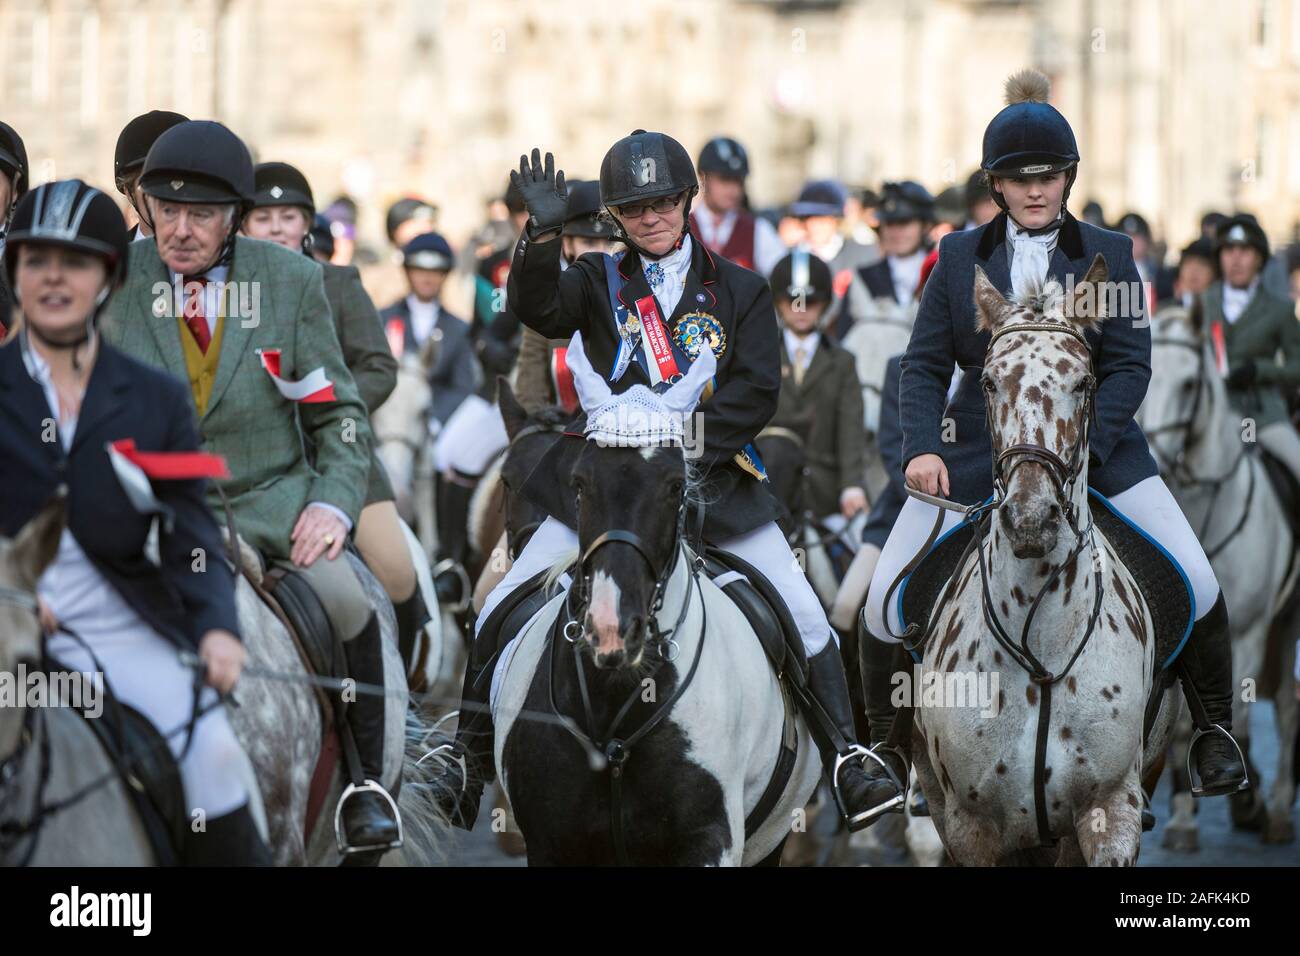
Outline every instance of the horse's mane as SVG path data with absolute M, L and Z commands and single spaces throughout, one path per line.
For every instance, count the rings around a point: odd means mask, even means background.
M 567 425 L 573 419 L 573 414 L 567 411 L 560 405 L 553 404 L 540 406 L 528 411 L 526 421 L 527 425 L 538 425 L 550 427 L 554 427 Z
M 1009 303 L 1016 307 L 1030 310 L 1037 316 L 1045 316 L 1053 306 L 1059 305 L 1064 295 L 1064 290 L 1056 279 L 1052 278 L 1047 280 L 1031 279 L 1029 286 L 1021 292 L 1012 294 L 1008 299 Z

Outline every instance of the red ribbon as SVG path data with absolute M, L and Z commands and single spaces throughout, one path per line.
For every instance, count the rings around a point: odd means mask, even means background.
M 1211 324 L 1211 336 L 1214 349 L 1217 368 L 1221 376 L 1225 376 L 1228 372 L 1225 341 L 1223 327 L 1220 322 L 1216 321 Z
M 137 450 L 133 438 L 126 438 L 112 442 L 113 449 L 139 468 L 151 479 L 164 480 L 188 480 L 202 478 L 229 479 L 230 475 L 224 456 L 202 452 L 144 452 Z
M 572 371 L 567 364 L 567 348 L 557 348 L 552 351 L 552 375 L 558 402 L 566 411 L 571 413 L 575 411 L 579 401 Z
M 680 374 L 672 352 L 670 342 L 659 317 L 655 300 L 652 294 L 637 300 L 636 306 L 645 339 L 656 363 L 661 381 L 673 383 Z

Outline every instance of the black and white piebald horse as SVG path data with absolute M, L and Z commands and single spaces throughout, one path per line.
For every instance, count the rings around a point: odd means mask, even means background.
M 579 560 L 574 587 L 550 600 L 502 655 L 495 694 L 496 764 L 528 849 L 529 863 L 545 865 L 747 865 L 773 863 L 818 780 L 819 762 L 801 717 L 790 717 L 777 678 L 746 618 L 704 573 L 685 541 L 684 526 L 694 482 L 681 444 L 681 419 L 692 413 L 716 366 L 707 348 L 682 379 L 661 397 L 640 385 L 617 397 L 586 360 L 579 334 L 566 353 L 588 421 L 588 438 L 570 478 L 577 498 Z M 765 794 L 791 728 L 796 742 L 794 769 L 769 813 L 747 833 L 746 820 Z

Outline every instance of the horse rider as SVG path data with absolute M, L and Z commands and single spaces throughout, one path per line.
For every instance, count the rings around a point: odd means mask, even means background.
M 1002 213 L 983 228 L 950 234 L 942 240 L 938 263 L 926 284 L 910 343 L 901 363 L 900 402 L 907 487 L 969 504 L 991 497 L 992 456 L 980 374 L 965 373 L 950 404 L 945 405 L 955 362 L 967 371 L 981 368 L 990 333 L 976 331 L 972 289 L 978 264 L 999 289 L 1020 293 L 1037 288 L 1048 278 L 1084 273 L 1096 254 L 1105 257 L 1111 281 L 1130 289 L 1128 314 L 1109 316 L 1100 329 L 1088 331 L 1097 379 L 1090 445 L 1089 483 L 1176 559 L 1192 583 L 1195 625 L 1178 662 L 1181 680 L 1197 690 L 1209 719 L 1225 732 L 1200 736 L 1193 752 L 1206 794 L 1233 792 L 1244 782 L 1244 768 L 1230 732 L 1233 686 L 1227 610 L 1213 571 L 1195 535 L 1164 483 L 1134 417 L 1150 380 L 1150 331 L 1130 239 L 1077 221 L 1065 208 L 1080 158 L 1071 125 L 1048 101 L 1048 80 L 1030 69 L 1007 80 L 1007 104 L 985 130 L 983 165 Z M 890 606 L 886 628 L 884 603 L 887 590 L 926 539 L 938 512 L 936 506 L 911 498 L 903 507 L 879 559 L 868 592 L 863 624 L 870 635 L 885 641 L 902 632 L 898 608 Z M 878 745 L 891 769 L 871 764 L 872 803 L 877 809 L 901 802 L 897 781 L 906 781 L 906 754 Z M 888 695 L 890 682 L 867 679 L 868 714 L 889 714 L 891 701 L 870 698 L 873 688 Z M 961 515 L 945 510 L 945 527 L 955 527 Z M 945 417 L 956 423 L 955 435 L 945 435 Z
M 703 495 L 711 503 L 704 518 L 703 536 L 757 568 L 784 598 L 800 633 L 809 661 L 809 688 L 836 725 L 815 737 L 838 801 L 852 828 L 860 828 L 866 784 L 862 748 L 853 743 L 853 716 L 841 656 L 821 605 L 775 522 L 783 510 L 765 487 L 750 445 L 775 410 L 780 381 L 779 336 L 769 289 L 760 276 L 715 256 L 691 234 L 688 212 L 698 185 L 692 160 L 680 143 L 664 134 L 637 130 L 612 145 L 600 167 L 600 201 L 615 220 L 627 250 L 619 260 L 588 254 L 562 271 L 560 234 L 567 210 L 563 176 L 534 149 L 515 175 L 531 214 L 526 231 L 516 245 L 510 277 L 511 298 L 527 325 L 551 339 L 582 331 L 588 360 L 621 393 L 636 383 L 663 390 L 707 344 L 719 358 L 713 394 L 696 410 L 703 427 L 703 452 L 694 463 L 703 475 Z M 495 607 L 517 586 L 577 548 L 575 499 L 565 479 L 579 450 L 577 442 L 561 439 L 518 491 L 549 514 L 491 594 L 478 618 L 478 640 L 496 642 L 496 635 L 482 629 Z M 472 827 L 484 780 L 491 779 L 492 737 L 486 685 L 467 666 L 462 715 L 451 753 L 465 762 L 449 761 L 440 780 L 439 805 L 458 826 Z M 635 303 L 635 312 L 615 307 Z
M 563 360 L 568 344 L 567 340 L 549 340 L 530 328 L 525 327 L 515 371 L 514 391 L 519 403 L 531 413 L 548 406 L 561 405 L 569 414 L 577 411 L 578 401 L 571 374 Z M 561 235 L 561 269 L 569 269 L 584 253 L 613 254 L 619 245 L 614 238 L 615 227 L 612 219 L 602 214 L 598 181 L 569 181 L 565 219 Z
M 837 338 L 842 339 L 854 322 L 890 317 L 910 323 L 919 300 L 921 271 L 929 251 L 926 244 L 927 233 L 935 218 L 933 195 L 916 181 L 886 182 L 882 188 L 882 201 L 877 213 L 879 242 L 883 259 L 857 270 L 850 288 L 848 308 L 840 314 L 836 328 Z
M 788 207 L 787 215 L 798 220 L 802 226 L 803 242 L 831 268 L 835 298 L 824 320 L 829 330 L 837 328 L 841 317 L 849 308 L 847 296 L 855 275 L 859 269 L 879 261 L 882 253 L 877 245 L 862 243 L 843 234 L 845 207 L 848 195 L 843 185 L 835 180 L 810 180 L 804 184 L 797 199 Z
M 1300 325 L 1295 316 L 1294 303 L 1274 297 L 1261 280 L 1261 271 L 1269 259 L 1269 242 L 1254 216 L 1242 212 L 1219 224 L 1215 245 L 1220 277 L 1201 295 L 1205 319 L 1217 357 L 1222 342 L 1221 368 L 1225 368 L 1230 401 L 1240 414 L 1254 420 L 1259 444 L 1286 466 L 1291 475 L 1300 483 L 1300 438 L 1288 414 L 1288 401 L 1300 385 Z
M 237 234 L 255 190 L 253 164 L 245 144 L 225 126 L 211 121 L 188 121 L 165 131 L 151 148 L 141 175 L 142 209 L 155 241 L 131 244 L 125 285 L 110 307 L 105 334 L 118 348 L 147 363 L 165 369 L 188 384 L 204 447 L 226 457 L 232 477 L 218 484 L 222 499 L 208 498 L 219 514 L 233 514 L 235 533 L 285 575 L 297 575 L 316 597 L 344 654 L 348 674 L 359 683 L 383 684 L 381 630 L 361 583 L 342 553 L 363 506 L 371 461 L 368 417 L 334 331 L 320 265 L 299 253 Z M 374 785 L 348 791 L 340 813 L 348 846 L 376 850 L 395 846 L 399 830 L 379 781 L 383 767 L 384 697 L 360 692 L 347 706 L 342 731 L 352 735 L 361 767 L 350 767 L 354 787 L 360 775 Z
M 388 476 L 376 453 L 372 452 L 365 498 L 355 529 L 354 542 L 364 562 L 379 581 L 393 604 L 403 661 L 409 665 L 421 628 L 429 621 Z M 383 403 L 396 385 L 397 363 L 390 350 L 376 310 L 355 266 L 322 263 L 325 292 L 345 361 L 369 414 Z M 242 233 L 252 238 L 274 242 L 288 249 L 310 255 L 307 238 L 316 215 L 313 194 L 307 178 L 296 168 L 281 161 L 256 165 L 251 209 L 243 220 Z
M 750 170 L 747 152 L 737 140 L 719 135 L 709 140 L 701 150 L 697 162 L 700 184 L 699 196 L 702 208 L 692 212 L 691 223 L 693 234 L 713 252 L 761 275 L 768 276 L 774 266 L 787 252 L 785 245 L 767 220 L 754 216 L 748 207 L 745 185 Z
M 114 159 L 114 182 L 117 189 L 126 199 L 136 217 L 136 224 L 130 229 L 129 237 L 132 242 L 149 237 L 151 233 L 147 224 L 139 214 L 143 201 L 138 188 L 140 174 L 149 150 L 160 135 L 171 127 L 187 121 L 188 117 L 172 111 L 154 110 L 131 119 L 122 130 L 116 143 Z
M 4 247 L 11 213 L 27 191 L 29 177 L 28 160 L 24 142 L 17 132 L 7 124 L 0 121 L 0 254 Z M 7 329 L 11 324 L 11 300 L 7 277 L 0 270 L 0 342 L 4 341 Z
M 436 230 L 438 211 L 436 206 L 424 199 L 413 196 L 407 196 L 394 202 L 386 212 L 386 233 L 393 246 L 399 250 L 418 235 Z
M 1160 305 L 1175 304 L 1190 310 L 1197 299 L 1207 290 L 1217 277 L 1218 264 L 1213 241 L 1199 237 L 1181 250 L 1170 298 Z
M 805 248 L 797 248 L 778 261 L 768 280 L 782 331 L 781 384 L 778 406 L 769 425 L 789 429 L 798 434 L 806 432 L 804 451 L 806 460 L 802 504 L 829 529 L 838 532 L 868 506 L 863 481 L 866 464 L 866 436 L 863 426 L 863 399 L 854 356 L 820 332 L 820 323 L 833 298 L 831 274 L 828 265 Z M 841 636 L 856 636 L 851 624 Z
M 436 232 L 426 232 L 411 239 L 402 249 L 402 260 L 409 293 L 380 313 L 391 343 L 401 343 L 402 355 L 419 358 L 427 347 L 432 348 L 432 359 L 426 373 L 431 390 L 430 429 L 439 435 L 478 385 L 477 363 L 468 323 L 445 309 L 440 300 L 444 281 L 454 265 L 454 254 L 447 240 Z M 462 599 L 463 584 L 458 571 L 466 559 L 468 547 L 467 527 L 469 503 L 481 468 L 467 468 L 465 476 L 453 468 L 435 472 L 434 487 L 438 544 L 433 580 L 440 602 L 455 604 Z
M 251 769 L 219 699 L 235 686 L 246 658 L 238 627 L 232 572 L 224 560 L 220 532 L 205 503 L 202 471 L 175 472 L 155 483 L 138 471 L 144 501 L 137 503 L 115 466 L 116 444 L 129 439 L 140 451 L 193 460 L 199 441 L 184 387 L 171 376 L 140 363 L 105 343 L 98 333 L 99 318 L 125 276 L 128 241 L 124 218 L 111 198 L 77 179 L 40 184 L 17 206 L 4 254 L 5 271 L 25 314 L 21 330 L 0 351 L 0 534 L 13 538 L 55 495 L 66 494 L 66 525 L 37 588 L 48 653 L 64 668 L 85 674 L 102 673 L 116 699 L 139 711 L 164 735 L 178 760 L 188 813 L 203 812 L 205 827 L 186 826 L 179 859 L 186 865 L 270 865 L 270 856 L 249 809 Z M 205 666 L 205 686 L 196 698 L 194 672 L 180 662 L 179 650 L 197 654 Z M 145 556 L 151 528 L 158 516 L 158 563 Z M 57 441 L 48 440 L 51 419 L 57 426 Z M 192 735 L 172 732 L 192 721 Z M 201 566 L 194 562 L 196 552 L 209 556 Z
M 394 302 L 379 313 L 392 351 L 400 357 L 419 358 L 427 345 L 434 344 L 433 361 L 427 373 L 433 393 L 431 415 L 437 429 L 441 429 L 466 397 L 474 391 L 478 381 L 468 323 L 445 308 L 441 302 L 442 290 L 454 263 L 454 254 L 447 240 L 437 232 L 427 232 L 414 237 L 401 250 L 403 269 L 409 291 L 406 296 Z

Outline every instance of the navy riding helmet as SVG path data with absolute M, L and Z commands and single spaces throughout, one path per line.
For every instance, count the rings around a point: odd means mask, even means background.
M 1025 70 L 1011 76 L 1006 83 L 1006 105 L 990 122 L 984 134 L 981 168 L 988 176 L 1028 176 L 1068 170 L 1068 176 L 1063 202 L 1067 199 L 1075 178 L 1080 157 L 1073 130 L 1063 115 L 1047 101 L 1050 85 L 1045 75 L 1032 70 Z M 1003 209 L 1007 209 L 1005 201 L 999 192 L 992 190 L 993 200 Z

